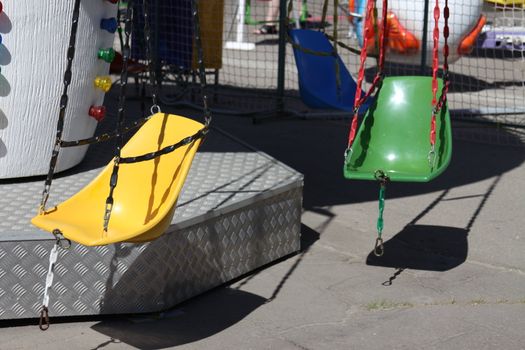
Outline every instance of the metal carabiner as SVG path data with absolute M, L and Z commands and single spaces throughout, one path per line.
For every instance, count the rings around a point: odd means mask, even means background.
M 151 115 L 158 114 L 156 113 L 161 113 L 161 109 L 159 105 L 157 104 L 153 104 L 155 105 L 152 105 L 150 109 Z
M 50 328 L 49 315 L 48 309 L 46 306 L 42 306 L 41 312 L 40 313 L 39 326 L 40 330 L 45 331 Z
M 436 158 L 435 146 L 433 145 L 432 145 L 427 157 L 429 164 L 430 167 L 434 169 Z
M 384 246 L 382 238 L 378 237 L 376 240 L 374 250 L 374 254 L 376 257 L 380 257 L 384 255 Z
M 376 170 L 374 173 L 374 178 L 379 182 L 381 186 L 385 186 L 389 180 L 388 174 L 387 176 L 384 171 L 380 170 Z
M 64 237 L 62 233 L 59 229 L 54 229 L 52 233 L 54 236 L 56 241 L 56 245 L 61 248 L 66 250 L 70 249 L 72 244 L 70 240 Z
M 344 163 L 345 165 L 349 163 L 348 160 L 350 158 L 351 158 L 353 151 L 351 147 L 350 147 L 346 149 L 344 153 Z

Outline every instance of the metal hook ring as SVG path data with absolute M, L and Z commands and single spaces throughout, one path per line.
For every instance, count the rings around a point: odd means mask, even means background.
M 432 145 L 427 157 L 429 164 L 432 168 L 435 165 L 436 157 L 435 147 L 436 146 Z
M 157 104 L 153 104 L 155 105 L 152 105 L 150 109 L 151 115 L 158 114 L 156 113 L 161 113 L 161 109 L 159 105 Z
M 49 318 L 48 308 L 46 306 L 42 306 L 41 312 L 40 313 L 39 326 L 40 330 L 44 331 L 48 330 L 50 325 Z
M 389 178 L 382 170 L 376 170 L 374 174 L 374 177 L 375 179 L 383 184 L 387 184 L 385 183 L 388 182 Z
M 70 239 L 65 238 L 62 233 L 59 229 L 55 229 L 52 233 L 54 236 L 56 241 L 56 245 L 57 245 L 61 248 L 66 250 L 70 249 L 72 244 Z
M 350 147 L 349 147 L 345 150 L 344 155 L 344 163 L 347 164 L 349 163 L 349 158 L 351 158 L 353 151 L 354 150 Z
M 374 254 L 376 257 L 380 257 L 384 255 L 384 246 L 382 238 L 378 237 L 376 240 L 374 250 Z

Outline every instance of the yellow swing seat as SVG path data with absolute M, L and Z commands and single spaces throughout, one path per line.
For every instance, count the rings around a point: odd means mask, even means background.
M 114 202 L 107 232 L 103 228 L 103 222 L 106 199 L 109 193 L 109 185 L 113 167 L 112 160 L 95 179 L 68 200 L 34 217 L 31 222 L 36 226 L 50 232 L 58 228 L 65 238 L 86 246 L 97 246 L 120 242 L 143 242 L 152 240 L 162 235 L 169 226 L 173 216 L 176 203 L 194 157 L 202 138 L 198 139 L 171 152 L 150 160 L 134 163 L 121 163 L 118 174 L 118 183 L 113 194 Z M 195 134 L 205 126 L 201 123 L 181 116 L 159 113 L 150 118 L 136 133 L 121 150 L 121 157 L 131 157 L 157 151 L 178 142 L 187 137 Z

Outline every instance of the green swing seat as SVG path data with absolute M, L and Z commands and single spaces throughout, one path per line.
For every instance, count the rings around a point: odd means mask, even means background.
M 353 143 L 351 151 L 347 153 L 344 168 L 344 175 L 347 179 L 370 180 L 377 180 L 376 175 L 380 172 L 387 176 L 390 181 L 425 182 L 432 180 L 443 172 L 450 162 L 452 150 L 452 141 L 450 117 L 446 102 L 436 117 L 436 131 L 435 152 L 433 161 L 429 161 L 430 141 L 430 120 L 432 109 L 432 78 L 420 76 L 386 77 L 376 99 L 365 115 Z M 438 91 L 440 94 L 443 83 L 440 79 Z

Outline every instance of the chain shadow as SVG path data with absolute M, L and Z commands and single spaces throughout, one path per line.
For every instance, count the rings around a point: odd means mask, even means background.
M 321 237 L 319 232 L 301 223 L 301 229 L 300 250 L 297 252 L 298 258 L 281 279 L 268 299 L 266 299 L 265 303 L 272 302 L 278 295 L 288 280 L 296 269 L 300 264 L 306 254 L 317 240 Z M 271 266 L 276 265 L 289 258 L 289 255 L 280 259 L 276 260 L 253 271 L 246 275 L 240 277 L 236 280 L 242 279 L 242 282 L 238 283 L 235 287 L 237 291 L 247 284 L 264 270 Z M 333 217 L 331 216 L 328 221 L 331 221 Z
M 303 224 L 301 224 L 301 249 L 299 253 L 299 256 L 294 263 L 288 270 L 276 287 L 273 292 L 271 296 L 267 299 L 266 303 L 273 301 L 277 297 L 280 292 L 282 288 L 300 264 L 312 246 L 319 238 L 320 234 L 314 230 Z

